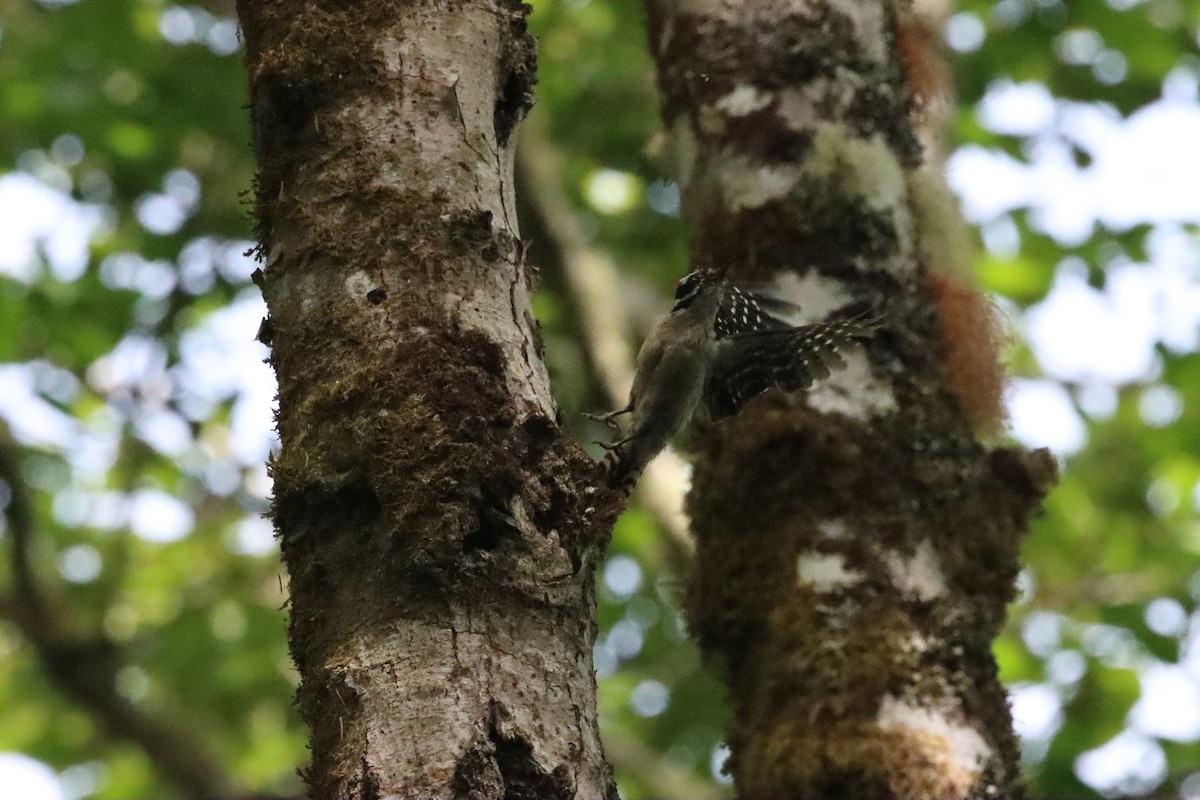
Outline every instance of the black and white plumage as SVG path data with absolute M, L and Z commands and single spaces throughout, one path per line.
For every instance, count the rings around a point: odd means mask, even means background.
M 632 415 L 625 437 L 608 445 L 611 482 L 630 488 L 645 466 L 689 419 L 702 401 L 714 419 L 733 415 L 747 402 L 771 387 L 787 390 L 806 388 L 846 365 L 839 352 L 852 341 L 871 337 L 880 321 L 870 314 L 845 315 L 825 322 L 795 327 L 780 317 L 795 307 L 786 302 L 694 271 L 677 282 L 673 311 L 657 325 L 640 350 L 628 406 L 599 418 L 611 424 L 618 415 Z
M 714 334 L 718 340 L 761 331 L 786 329 L 790 326 L 769 312 L 768 307 L 785 305 L 729 283 L 724 289 L 724 293 L 719 304 L 713 325 Z
M 869 337 L 878 322 L 864 316 L 775 330 L 750 331 L 717 341 L 719 353 L 705 386 L 705 400 L 713 419 L 733 415 L 748 401 L 770 388 L 788 391 L 807 388 L 847 365 L 841 356 L 841 350 L 855 340 Z

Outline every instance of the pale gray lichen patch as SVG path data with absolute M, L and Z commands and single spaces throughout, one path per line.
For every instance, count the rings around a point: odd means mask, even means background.
M 691 122 L 687 117 L 682 116 L 677 118 L 671 123 L 670 128 L 672 143 L 672 151 L 676 176 L 681 188 L 686 189 L 694 176 L 697 160 L 699 156 L 699 144 Z
M 794 307 L 794 311 L 783 318 L 792 325 L 800 325 L 823 321 L 836 311 L 847 305 L 851 299 L 845 281 L 824 276 L 809 268 L 801 277 L 794 269 L 775 273 L 768 290 L 769 295 L 786 301 Z
M 903 592 L 922 601 L 931 601 L 948 594 L 949 589 L 937 554 L 928 540 L 923 540 L 917 545 L 914 553 L 908 557 L 894 551 L 882 552 L 882 557 L 894 585 Z
M 723 150 L 717 154 L 709 166 L 718 184 L 726 207 L 732 212 L 756 208 L 787 197 L 804 173 L 804 168 L 796 165 L 766 165 L 739 153 Z
M 845 354 L 846 368 L 834 373 L 808 392 L 807 401 L 810 407 L 821 412 L 840 414 L 862 422 L 868 421 L 873 417 L 888 415 L 896 411 L 898 407 L 891 383 L 874 377 L 865 353 L 859 352 Z
M 850 21 L 855 32 L 854 36 L 866 57 L 876 62 L 884 62 L 889 58 L 887 28 L 883 2 L 861 2 L 857 0 L 826 0 L 831 10 L 840 14 Z
M 801 587 L 823 593 L 828 593 L 852 586 L 860 582 L 863 577 L 861 572 L 848 568 L 844 555 L 834 553 L 804 553 L 797 558 L 797 581 Z

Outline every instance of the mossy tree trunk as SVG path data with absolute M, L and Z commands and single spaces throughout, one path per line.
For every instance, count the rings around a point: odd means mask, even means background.
M 685 601 L 690 624 L 705 654 L 725 670 L 732 706 L 730 769 L 740 797 L 800 800 L 948 800 L 1022 797 L 1011 719 L 990 648 L 1012 596 L 1021 534 L 1054 472 L 1047 455 L 981 446 L 938 356 L 946 345 L 930 285 L 932 221 L 921 219 L 922 186 L 931 183 L 896 42 L 907 3 L 884 0 L 761 0 L 722 4 L 648 0 L 649 43 L 657 65 L 665 122 L 674 144 L 694 259 L 740 281 L 777 283 L 813 320 L 853 301 L 867 299 L 886 313 L 885 329 L 845 370 L 807 395 L 767 393 L 734 418 L 698 435 L 699 454 L 689 506 L 699 551 Z
M 507 0 L 453 4 L 381 2 L 344 3 L 244 0 L 237 5 L 245 37 L 258 168 L 256 208 L 264 267 L 259 279 L 271 315 L 264 325 L 279 383 L 280 452 L 273 465 L 275 521 L 290 579 L 292 652 L 301 676 L 299 707 L 311 730 L 312 764 L 307 774 L 312 798 L 607 798 L 616 794 L 598 742 L 591 652 L 594 639 L 594 569 L 617 508 L 617 498 L 599 487 L 595 465 L 559 429 L 529 305 L 530 279 L 515 221 L 511 174 L 514 131 L 533 100 L 534 43 L 525 29 L 526 6 Z

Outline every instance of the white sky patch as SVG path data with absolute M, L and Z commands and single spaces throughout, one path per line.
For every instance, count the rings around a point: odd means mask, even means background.
M 646 718 L 659 716 L 668 708 L 670 701 L 670 690 L 665 684 L 656 680 L 643 680 L 631 691 L 630 704 L 632 709 L 637 716 Z
M 621 600 L 627 600 L 641 587 L 643 580 L 642 569 L 636 560 L 626 555 L 618 554 L 609 558 L 604 567 L 603 574 L 603 581 L 606 588 Z
M 1057 117 L 1057 107 L 1055 99 L 1046 86 L 1036 82 L 1015 83 L 1005 78 L 992 84 L 975 111 L 979 121 L 984 127 L 997 133 L 1018 136 L 1029 136 L 1046 131 L 1053 125 Z
M 989 89 L 978 109 L 982 125 L 999 133 L 1034 137 L 1027 144 L 1025 162 L 998 151 L 977 146 L 962 147 L 950 159 L 947 171 L 951 185 L 963 200 L 966 215 L 972 222 L 985 223 L 1016 209 L 1029 208 L 1034 227 L 1067 244 L 1077 244 L 1090 236 L 1097 221 L 1114 230 L 1124 230 L 1143 222 L 1200 222 L 1200 159 L 1195 158 L 1195 142 L 1200 141 L 1200 107 L 1193 92 L 1173 91 L 1123 119 L 1114 108 L 1098 103 L 1080 103 L 1053 99 L 1043 85 L 998 82 Z M 1072 145 L 1091 156 L 1091 164 L 1081 167 L 1076 163 Z
M 953 721 L 942 713 L 907 703 L 892 696 L 885 696 L 877 716 L 877 723 L 882 730 L 910 730 L 940 737 L 946 742 L 947 748 L 945 754 L 965 776 L 977 776 L 983 764 L 992 754 L 992 750 L 982 736 L 973 728 L 963 723 Z
M 640 178 L 630 173 L 612 169 L 601 169 L 588 176 L 585 186 L 585 194 L 590 205 L 603 214 L 615 214 L 627 212 L 633 209 L 642 196 L 642 188 Z
M 913 555 L 909 558 L 894 551 L 885 552 L 882 557 L 887 566 L 893 582 L 899 589 L 923 601 L 930 601 L 946 594 L 948 589 L 937 555 L 928 541 L 921 541 L 917 546 Z
M 38 395 L 35 389 L 33 368 L 27 364 L 0 364 L 0 415 L 8 422 L 16 439 L 22 444 L 37 446 L 51 446 L 61 449 L 66 448 L 76 441 L 79 431 L 78 421 Z
M 0 786 L 4 787 L 9 796 L 26 800 L 67 800 L 67 796 L 53 769 L 46 764 L 24 754 L 12 752 L 0 753 Z
M 54 517 L 57 521 L 66 526 L 75 527 L 86 525 L 100 530 L 116 530 L 128 524 L 130 504 L 124 494 L 114 491 L 81 491 L 74 488 L 59 492 L 55 497 L 52 508 Z
M 1112 385 L 1093 382 L 1088 382 L 1078 387 L 1075 393 L 1076 400 L 1082 412 L 1092 419 L 1101 421 L 1110 420 L 1118 408 L 1119 396 L 1116 387 Z
M 158 340 L 143 334 L 128 334 L 116 344 L 112 351 L 93 362 L 86 371 L 89 384 L 99 392 L 111 393 L 123 388 L 136 389 L 140 400 L 154 406 L 162 404 L 170 395 L 170 381 L 166 372 L 167 354 L 165 348 Z
M 948 160 L 946 170 L 947 180 L 951 188 L 962 200 L 964 214 L 969 221 L 979 224 L 989 222 L 1010 211 L 1029 205 L 1033 199 L 1033 189 L 1025 173 L 1026 166 L 1006 153 L 976 145 L 966 145 L 955 151 Z
M 1086 444 L 1087 434 L 1083 420 L 1075 409 L 1066 390 L 1056 382 L 1041 380 L 1015 379 L 1011 383 L 1008 395 L 1011 434 L 1021 443 L 1032 448 L 1047 447 L 1057 455 L 1064 456 L 1077 452 Z
M 239 463 L 249 466 L 263 462 L 276 440 L 272 420 L 276 382 L 270 367 L 263 362 L 268 350 L 253 338 L 267 309 L 257 289 L 244 289 L 230 305 L 211 314 L 196 328 L 184 334 L 180 342 L 180 363 L 172 370 L 183 410 L 194 419 L 207 418 L 215 404 L 235 395 L 230 423 L 232 433 L 231 448 Z
M 1051 681 L 1059 686 L 1071 688 L 1086 674 L 1088 667 L 1087 660 L 1078 650 L 1064 649 L 1053 654 L 1046 662 L 1046 674 Z
M 1097 31 L 1085 28 L 1079 28 L 1066 31 L 1056 37 L 1055 46 L 1059 59 L 1064 63 L 1076 66 L 1093 64 L 1104 49 L 1103 39 Z
M 148 261 L 136 253 L 122 252 L 109 255 L 100 263 L 100 277 L 105 286 L 116 289 L 128 289 L 135 290 L 147 297 L 155 299 L 166 298 L 175 287 L 177 282 L 177 274 L 171 262 L 164 260 Z
M 85 147 L 81 139 L 73 134 L 65 133 L 56 137 L 50 148 L 50 156 L 55 163 L 67 167 L 74 167 L 81 163 L 85 154 Z
M 119 450 L 122 419 L 111 406 L 106 405 L 90 413 L 83 421 L 83 431 L 66 449 L 67 456 L 78 479 L 90 485 L 103 485 L 109 471 L 115 463 Z
M 1054 687 L 1048 684 L 1019 684 L 1011 687 L 1010 692 L 1014 729 L 1019 738 L 1046 741 L 1056 733 L 1063 720 L 1062 703 L 1059 693 Z
M 648 205 L 658 213 L 675 218 L 679 218 L 681 201 L 679 185 L 673 181 L 655 180 L 646 188 L 646 197 Z
M 1140 672 L 1141 696 L 1130 712 L 1130 720 L 1139 731 L 1148 735 L 1180 742 L 1193 742 L 1200 739 L 1200 684 L 1184 669 L 1176 665 L 1156 664 Z
M 1187 612 L 1183 606 L 1178 600 L 1168 597 L 1159 597 L 1147 604 L 1143 615 L 1148 627 L 1154 632 L 1163 636 L 1180 636 L 1187 632 L 1189 619 Z
M 40 252 L 44 254 L 55 276 L 61 281 L 70 281 L 79 277 L 88 263 L 90 238 L 104 225 L 105 215 L 102 207 L 74 201 L 66 192 L 50 187 L 28 174 L 13 172 L 0 176 L 0 218 L 5 222 L 0 228 L 0 272 L 27 283 L 36 278 Z
M 714 748 L 710 760 L 710 771 L 713 778 L 716 783 L 723 786 L 729 786 L 733 784 L 732 776 L 724 771 L 725 766 L 731 755 L 731 751 L 727 745 L 723 743 Z
M 1155 333 L 1159 340 L 1169 348 L 1177 352 L 1191 351 L 1200 347 L 1200 283 L 1195 279 L 1200 273 L 1200 249 L 1196 235 L 1177 224 L 1163 223 L 1155 227 L 1147 237 L 1146 248 L 1150 263 L 1133 274 L 1151 283 L 1151 296 L 1155 311 Z
M 1139 413 L 1144 423 L 1151 427 L 1164 428 L 1175 423 L 1182 414 L 1184 407 L 1184 398 L 1178 390 L 1168 385 L 1160 384 L 1147 387 L 1142 393 L 1139 402 Z
M 1159 339 L 1162 292 L 1156 289 L 1153 270 L 1139 266 L 1115 267 L 1108 272 L 1104 290 L 1098 290 L 1088 284 L 1084 264 L 1060 269 L 1046 298 L 1026 313 L 1027 334 L 1042 369 L 1050 377 L 1084 383 L 1121 383 L 1146 380 L 1156 374 L 1158 362 L 1155 345 Z
M 218 274 L 231 283 L 247 282 L 258 264 L 245 253 L 255 246 L 252 242 L 241 240 L 227 240 L 209 236 L 201 236 L 190 240 L 182 249 L 177 257 L 178 269 L 178 280 L 186 292 L 199 294 L 209 290 Z
M 96 579 L 101 574 L 103 563 L 99 551 L 94 547 L 88 544 L 76 544 L 65 549 L 60 556 L 58 562 L 58 572 L 64 579 L 73 583 L 81 584 L 88 583 Z
M 986 37 L 986 29 L 983 22 L 977 15 L 967 12 L 960 12 L 950 17 L 943 27 L 943 38 L 950 47 L 959 52 L 972 52 L 978 49 L 983 43 Z
M 181 457 L 191 446 L 193 442 L 191 428 L 185 419 L 176 413 L 165 408 L 161 408 L 143 415 L 135 420 L 135 428 L 139 437 L 158 452 L 171 457 Z
M 187 219 L 188 214 L 185 208 L 171 196 L 164 194 L 144 194 L 134 203 L 134 212 L 139 224 L 149 232 L 159 235 L 167 235 L 177 232 Z
M 130 526 L 135 534 L 145 540 L 158 543 L 168 543 L 180 540 L 190 533 L 194 525 L 194 516 L 191 508 L 175 497 L 157 489 L 140 489 L 130 496 Z
M 1130 629 L 1114 625 L 1104 624 L 1090 624 L 1085 627 L 1080 637 L 1080 643 L 1084 652 L 1101 661 L 1107 666 L 1119 669 L 1134 669 L 1145 665 L 1143 650 L 1136 637 Z
M 234 551 L 242 555 L 255 556 L 263 555 L 277 551 L 278 546 L 274 536 L 274 529 L 272 523 L 262 516 L 254 515 L 246 517 L 237 524 L 235 534 Z
M 59 450 L 68 458 L 77 478 L 102 482 L 115 459 L 120 424 L 110 406 L 100 407 L 83 419 L 67 414 L 46 400 L 43 394 L 62 402 L 70 402 L 71 396 L 56 396 L 52 386 L 42 380 L 48 371 L 46 362 L 32 362 L 28 364 L 0 364 L 0 415 L 6 418 L 19 442 L 37 447 L 49 447 Z
M 1087 113 L 1089 107 L 1069 106 L 1063 123 L 1067 126 L 1074 124 L 1086 133 L 1085 120 L 1076 121 L 1074 112 L 1096 123 L 1099 135 L 1090 143 L 1095 159 L 1092 171 L 1092 188 L 1099 186 L 1124 187 L 1118 191 L 1094 192 L 1100 218 L 1111 228 L 1125 228 L 1146 220 L 1178 219 L 1193 222 L 1200 221 L 1200 194 L 1194 190 L 1200 183 L 1200 160 L 1195 157 L 1196 142 L 1200 141 L 1200 107 L 1195 103 L 1160 101 L 1137 111 L 1122 126 L 1107 116 Z
M 627 616 L 612 626 L 606 639 L 606 643 L 610 646 L 618 657 L 624 659 L 632 658 L 640 652 L 644 643 L 645 633 L 645 627 L 637 620 Z
M 267 501 L 271 498 L 272 482 L 267 470 L 265 462 L 258 462 L 248 470 L 244 481 L 247 492 L 263 501 Z
M 1087 283 L 1087 266 L 1077 259 L 1066 259 L 1060 266 L 1048 296 L 1025 315 L 1028 339 L 1042 369 L 1050 377 L 1082 384 L 1078 400 L 1086 414 L 1103 419 L 1115 411 L 1115 387 L 1125 383 L 1154 381 L 1162 369 L 1156 348 L 1159 341 L 1176 352 L 1189 352 L 1197 347 L 1200 316 L 1200 287 L 1193 277 L 1200 268 L 1200 254 L 1194 248 L 1193 238 L 1173 224 L 1157 227 L 1146 240 L 1151 264 L 1120 263 L 1107 266 L 1107 282 L 1102 291 Z
M 1024 176 L 1027 186 L 1025 192 L 1032 228 L 1048 234 L 1060 242 L 1069 245 L 1082 244 L 1093 232 L 1098 212 L 1093 201 L 1086 198 L 1087 194 L 1098 190 L 1085 177 L 1076 164 L 1074 152 L 1061 138 L 1032 139 L 1028 145 L 1029 156 L 1032 166 L 1024 169 Z
M 800 555 L 797 559 L 797 579 L 802 588 L 814 589 L 819 592 L 830 592 L 857 584 L 862 578 L 862 574 L 847 567 L 844 556 L 839 554 L 809 553 Z
M 1156 787 L 1166 775 L 1166 760 L 1160 744 L 1142 734 L 1126 730 L 1100 747 L 1084 753 L 1075 761 L 1075 774 L 1087 785 L 1102 792 L 1126 795 L 1142 794 Z

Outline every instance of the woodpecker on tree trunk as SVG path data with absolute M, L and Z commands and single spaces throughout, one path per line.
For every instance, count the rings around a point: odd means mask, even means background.
M 733 415 L 747 402 L 771 387 L 786 391 L 807 388 L 845 366 L 840 351 L 851 342 L 870 338 L 879 327 L 880 317 L 869 310 L 845 313 L 824 322 L 795 326 L 780 318 L 793 304 L 695 270 L 676 282 L 675 303 L 670 313 L 656 325 L 640 349 L 629 401 L 624 408 L 596 417 L 617 429 L 616 417 L 629 413 L 631 421 L 620 440 L 602 445 L 610 452 L 607 461 L 610 483 L 630 490 L 646 465 L 690 419 L 702 401 L 713 420 Z

